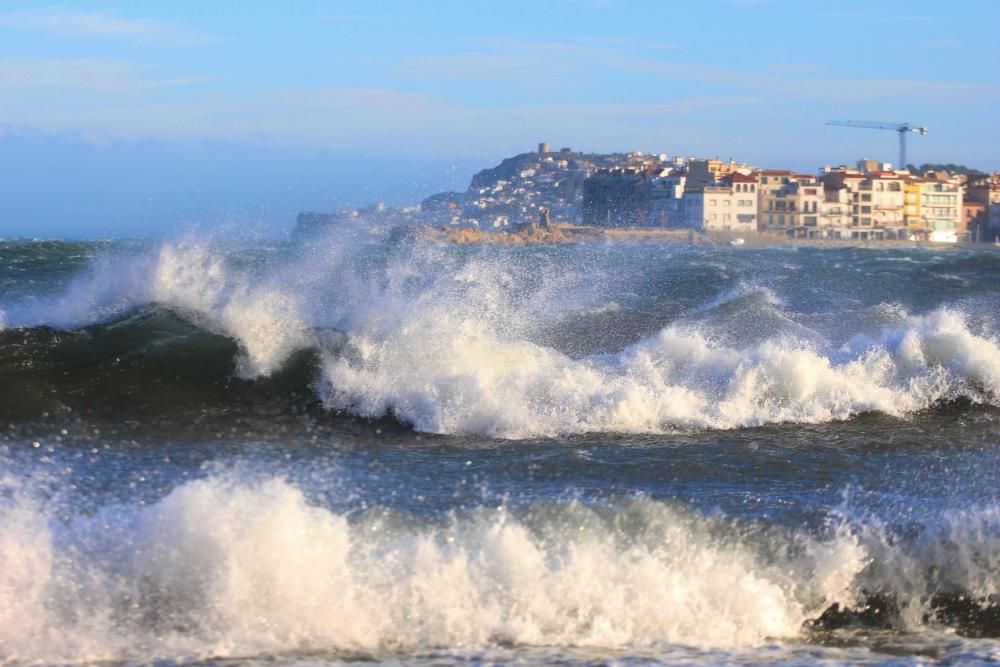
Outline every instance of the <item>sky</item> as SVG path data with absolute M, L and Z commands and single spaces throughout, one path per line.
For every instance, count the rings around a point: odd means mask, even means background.
M 869 120 L 925 124 L 930 134 L 909 138 L 910 162 L 955 162 L 986 170 L 1000 170 L 1000 38 L 1000 2 L 743 0 L 575 0 L 295 2 L 24 2 L 0 0 L 0 237 L 76 238 L 161 236 L 207 227 L 278 236 L 289 233 L 298 210 L 326 210 L 381 201 L 400 206 L 444 189 L 464 189 L 475 171 L 536 147 L 539 141 L 593 152 L 632 151 L 730 158 L 768 168 L 787 167 L 814 173 L 821 165 L 852 163 L 863 157 L 896 161 L 895 133 L 825 126 L 826 120 Z

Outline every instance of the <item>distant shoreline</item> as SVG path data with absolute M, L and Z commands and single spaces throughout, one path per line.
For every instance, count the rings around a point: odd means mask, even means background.
M 537 224 L 517 225 L 510 229 L 489 231 L 468 227 L 414 225 L 397 226 L 390 234 L 390 239 L 396 240 L 419 239 L 446 242 L 458 245 L 496 245 L 507 246 L 552 245 L 580 243 L 653 243 L 680 244 L 707 247 L 756 248 L 769 247 L 864 248 L 920 248 L 938 250 L 962 249 L 1000 251 L 1000 247 L 990 243 L 936 243 L 925 241 L 845 239 L 796 239 L 777 234 L 758 232 L 748 234 L 640 227 L 624 227 L 606 228 L 563 224 L 541 225 Z

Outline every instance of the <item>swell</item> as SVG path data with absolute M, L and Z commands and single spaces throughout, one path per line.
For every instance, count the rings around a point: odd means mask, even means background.
M 1000 393 L 1000 353 L 990 301 L 941 304 L 914 315 L 900 304 L 840 302 L 838 309 L 812 313 L 810 303 L 835 299 L 838 283 L 816 298 L 792 289 L 786 276 L 844 256 L 811 253 L 764 255 L 740 274 L 727 265 L 736 259 L 670 249 L 660 256 L 643 249 L 466 250 L 427 245 L 399 248 L 340 240 L 263 261 L 193 241 L 173 242 L 135 256 L 100 255 L 57 296 L 6 306 L 7 329 L 0 331 L 1 414 L 11 419 L 62 410 L 123 411 L 164 418 L 198 409 L 218 412 L 240 405 L 276 413 L 295 402 L 369 418 L 391 418 L 425 432 L 516 438 L 592 433 L 663 433 L 681 429 L 726 429 L 785 423 L 825 423 L 873 411 L 899 417 L 954 401 L 996 404 Z M 958 264 L 988 261 L 975 258 L 947 260 L 949 272 Z
M 356 653 L 374 656 L 447 647 L 469 650 L 499 646 L 597 647 L 622 650 L 678 644 L 719 649 L 754 647 L 859 623 L 908 632 L 951 626 L 972 635 L 996 635 L 990 620 L 1000 574 L 997 506 L 988 504 L 922 516 L 920 526 L 901 527 L 842 505 L 816 530 L 744 523 L 721 516 L 703 516 L 678 504 L 631 496 L 592 506 L 573 501 L 535 503 L 526 507 L 480 506 L 435 519 L 420 519 L 378 508 L 344 515 L 314 503 L 300 488 L 282 480 L 215 476 L 180 484 L 157 501 L 136 505 L 106 505 L 84 516 L 32 495 L 31 489 L 5 478 L 0 513 L 5 529 L 0 536 L 0 661 L 19 663 L 174 658 Z
M 239 344 L 230 338 L 198 327 L 170 310 L 152 307 L 135 310 L 119 318 L 69 331 L 46 326 L 0 331 L 0 419 L 17 420 L 83 413 L 156 422 L 199 413 L 227 413 L 243 407 L 267 413 L 289 409 L 293 404 L 313 401 L 309 388 L 316 364 L 316 356 L 307 350 L 290 357 L 276 373 L 250 381 L 237 376 Z

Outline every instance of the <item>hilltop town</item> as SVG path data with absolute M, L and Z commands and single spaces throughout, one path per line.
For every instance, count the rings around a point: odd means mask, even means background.
M 714 233 L 750 238 L 758 234 L 790 239 L 814 239 L 948 243 L 993 241 L 1000 237 L 1000 173 L 986 174 L 964 169 L 904 168 L 865 159 L 852 166 L 826 166 L 811 175 L 788 169 L 767 169 L 732 161 L 638 153 L 595 154 L 575 152 L 567 147 L 555 152 L 543 142 L 535 152 L 519 154 L 474 175 L 467 191 L 438 193 L 411 207 L 393 208 L 378 204 L 362 210 L 344 209 L 331 213 L 301 213 L 296 231 L 307 233 L 340 224 L 362 222 L 379 229 L 420 226 L 448 230 L 448 237 L 505 242 L 528 230 L 527 242 L 547 242 L 564 238 L 605 238 L 613 230 L 633 229 Z

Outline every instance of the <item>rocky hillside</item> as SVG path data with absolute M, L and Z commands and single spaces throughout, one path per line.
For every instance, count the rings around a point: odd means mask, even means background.
M 602 154 L 580 153 L 565 149 L 559 152 L 541 153 L 523 153 L 504 160 L 497 166 L 482 170 L 473 176 L 470 186 L 457 204 L 461 211 L 458 222 L 484 229 L 500 229 L 509 225 L 534 223 L 540 219 L 540 209 L 547 209 L 554 223 L 574 223 L 578 218 L 584 180 L 600 168 L 665 166 L 658 157 L 635 153 L 627 154 Z

